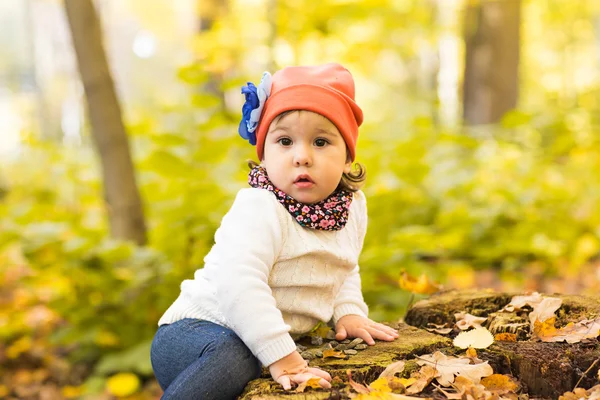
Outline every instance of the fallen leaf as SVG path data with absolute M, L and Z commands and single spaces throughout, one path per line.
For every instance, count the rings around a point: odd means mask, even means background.
M 463 349 L 470 347 L 477 349 L 483 349 L 488 347 L 494 342 L 494 338 L 492 334 L 485 328 L 476 328 L 469 331 L 460 333 L 453 341 L 453 345 Z
M 449 386 L 454 380 L 456 375 L 461 375 L 472 380 L 474 382 L 478 384 L 482 377 L 488 376 L 493 374 L 493 370 L 487 361 L 476 365 L 470 365 L 470 360 L 466 358 L 449 357 L 438 351 L 430 355 L 425 355 L 418 357 L 417 364 L 422 365 L 427 364 L 432 366 L 441 374 L 435 378 L 441 386 Z
M 482 379 L 481 383 L 486 389 L 497 393 L 501 395 L 511 392 L 515 392 L 520 386 L 509 376 L 500 374 L 494 374 L 489 376 Z
M 557 398 L 560 400 L 579 400 L 583 399 L 596 400 L 600 399 L 600 385 L 597 385 L 587 390 L 580 388 L 575 389 L 571 392 L 567 392 Z
M 388 379 L 384 377 L 385 378 L 379 378 L 372 382 L 368 387 L 371 391 L 375 391 L 389 393 L 393 392 L 389 385 L 388 380 Z
M 321 338 L 325 339 L 328 337 L 328 333 L 333 330 L 329 327 L 329 326 L 321 322 L 319 322 L 315 328 L 313 328 L 309 334 L 309 336 L 321 337 Z
M 592 320 L 586 320 L 576 323 L 568 323 L 565 327 L 558 329 L 554 328 L 555 318 L 551 318 L 543 322 L 535 321 L 533 330 L 534 336 L 540 339 L 544 342 L 560 342 L 565 341 L 568 343 L 577 343 L 584 339 L 595 338 L 600 334 L 600 319 Z
M 517 335 L 512 333 L 499 333 L 494 336 L 494 340 L 497 341 L 516 342 L 517 340 Z
M 390 378 L 394 377 L 396 373 L 401 373 L 404 369 L 405 365 L 405 361 L 401 360 L 393 363 L 387 366 L 383 372 L 379 375 L 379 378 Z
M 307 386 L 308 387 L 317 389 L 322 387 L 319 383 L 321 379 L 321 378 L 314 377 L 312 378 L 311 378 L 306 381 L 299 384 L 295 391 L 299 393 L 303 393 Z
M 371 390 L 365 386 L 352 380 L 351 371 L 352 370 L 347 370 L 347 374 L 349 383 L 350 385 L 356 392 L 364 394 L 368 394 L 372 391 Z
M 481 324 L 488 319 L 485 317 L 477 317 L 468 313 L 461 312 L 454 314 L 456 321 L 456 326 L 462 330 L 466 330 L 472 327 L 475 328 L 482 328 Z
M 472 359 L 476 359 L 477 358 L 477 354 L 476 350 L 472 347 L 469 347 L 466 352 L 466 356 Z
M 323 358 L 344 358 L 347 356 L 341 351 L 337 351 L 333 349 L 323 350 Z
M 522 308 L 526 305 L 534 306 L 538 304 L 542 301 L 542 296 L 539 292 L 535 292 L 529 295 L 515 296 L 511 299 L 511 302 L 504 307 L 503 310 L 504 311 L 512 312 L 516 310 L 520 310 Z
M 432 294 L 437 292 L 441 290 L 441 286 L 430 280 L 424 273 L 417 278 L 410 276 L 406 271 L 402 271 L 401 276 L 399 280 L 399 285 L 402 289 L 413 293 L 422 294 Z
M 555 313 L 560 307 L 562 303 L 562 299 L 558 298 L 548 297 L 544 297 L 541 302 L 534 306 L 533 305 L 533 310 L 529 315 L 530 321 L 532 328 L 536 320 L 542 322 L 546 321 L 548 319 L 555 317 Z
M 423 365 L 420 370 L 416 372 L 411 375 L 411 379 L 416 379 L 412 384 L 405 386 L 407 387 L 406 394 L 417 394 L 421 392 L 433 379 L 439 375 L 438 370 L 430 365 Z
M 393 379 L 398 379 L 399 381 L 405 388 L 415 383 L 416 381 L 416 379 L 412 377 L 410 378 L 395 378 Z
M 453 328 L 449 327 L 446 327 L 446 324 L 440 324 L 428 323 L 426 328 L 425 329 L 430 332 L 434 332 L 440 334 L 447 334 L 451 332 L 452 332 Z

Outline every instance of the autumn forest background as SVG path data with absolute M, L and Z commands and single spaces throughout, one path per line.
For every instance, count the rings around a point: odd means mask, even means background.
M 148 351 L 160 315 L 178 295 L 180 281 L 192 276 L 213 242 L 213 234 L 238 189 L 246 186 L 247 160 L 255 158 L 255 150 L 236 134 L 243 98 L 239 88 L 249 80 L 257 84 L 264 70 L 274 71 L 288 65 L 339 61 L 353 72 L 366 123 L 360 129 L 357 160 L 368 168 L 367 195 L 370 221 L 360 265 L 364 294 L 374 320 L 389 321 L 402 317 L 410 301 L 425 295 L 400 288 L 401 271 L 416 277 L 423 275 L 447 288 L 489 288 L 511 292 L 526 291 L 597 294 L 600 284 L 600 2 L 593 0 L 168 0 L 5 0 L 0 3 L 0 398 L 158 398 L 161 392 L 152 376 Z

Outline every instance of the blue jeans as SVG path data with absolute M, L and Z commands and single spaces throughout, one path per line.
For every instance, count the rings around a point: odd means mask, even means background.
M 155 334 L 151 348 L 151 360 L 154 373 L 164 393 L 162 399 L 169 400 L 173 399 L 190 400 L 196 399 L 209 400 L 231 400 L 240 395 L 248 382 L 259 377 L 261 372 L 261 364 L 237 335 L 231 330 L 211 322 L 195 319 L 184 319 L 171 324 L 160 326 Z

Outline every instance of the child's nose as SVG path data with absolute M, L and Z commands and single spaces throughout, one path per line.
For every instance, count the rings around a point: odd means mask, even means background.
M 294 157 L 294 164 L 297 166 L 305 165 L 306 166 L 310 166 L 312 163 L 312 156 L 311 149 L 307 146 L 300 145 L 296 147 Z

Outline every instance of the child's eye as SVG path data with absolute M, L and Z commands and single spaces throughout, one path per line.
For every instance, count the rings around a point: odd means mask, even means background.
M 283 137 L 285 138 L 279 138 L 278 143 L 279 143 L 284 146 L 290 146 L 292 143 L 291 139 Z
M 328 145 L 328 141 L 324 139 L 318 139 L 316 140 L 315 141 L 315 145 L 318 147 L 324 147 L 327 143 Z

